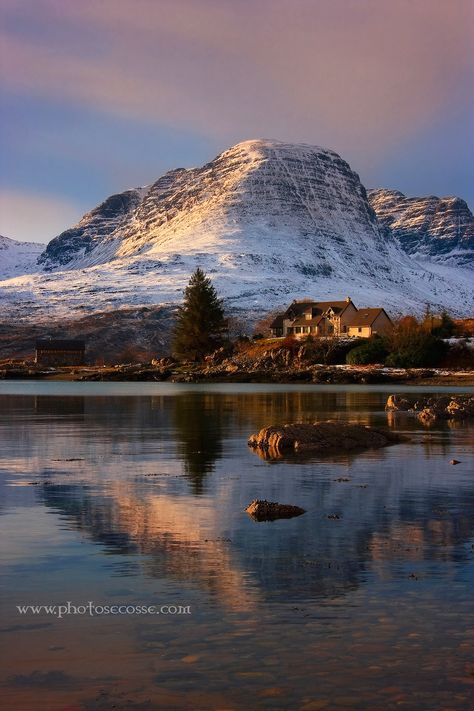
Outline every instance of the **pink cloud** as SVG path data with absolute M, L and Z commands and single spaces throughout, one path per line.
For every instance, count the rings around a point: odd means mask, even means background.
M 453 103 L 465 100 L 472 63 L 472 43 L 469 35 L 472 6 L 468 0 L 399 0 L 390 3 L 377 0 L 218 0 L 84 0 L 78 1 L 38 0 L 30 9 L 30 20 L 37 20 L 38 34 L 5 33 L 0 43 L 9 68 L 2 80 L 13 90 L 55 97 L 136 118 L 183 126 L 222 138 L 223 147 L 234 139 L 265 135 L 290 140 L 304 140 L 330 146 L 344 154 L 363 156 L 366 163 L 375 161 L 414 134 Z M 13 15 L 19 4 L 5 0 L 5 10 Z M 41 33 L 43 23 L 54 30 L 54 35 Z

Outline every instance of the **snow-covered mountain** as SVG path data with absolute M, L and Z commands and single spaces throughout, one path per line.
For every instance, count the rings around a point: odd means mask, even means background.
M 38 243 L 17 241 L 0 235 L 0 278 L 8 278 L 24 274 L 37 269 L 37 261 L 39 256 L 44 249 L 44 245 Z
M 393 313 L 422 310 L 428 301 L 434 308 L 446 307 L 458 314 L 473 312 L 472 271 L 436 263 L 418 263 L 404 251 L 388 229 L 381 227 L 357 174 L 338 154 L 319 147 L 266 140 L 252 140 L 235 145 L 201 168 L 173 170 L 163 176 L 152 185 L 113 196 L 82 218 L 80 223 L 51 241 L 39 259 L 39 272 L 0 282 L 0 298 L 5 308 L 36 317 L 82 314 L 125 306 L 178 303 L 191 273 L 198 265 L 210 274 L 219 293 L 226 298 L 227 307 L 258 318 L 263 312 L 283 305 L 294 298 L 311 297 L 316 299 L 352 297 L 357 305 L 384 305 Z
M 419 258 L 446 264 L 474 267 L 474 218 L 465 201 L 456 197 L 439 198 L 434 196 L 408 198 L 402 193 L 396 190 L 374 189 L 367 192 L 369 201 L 382 225 L 388 227 L 393 236 L 398 240 L 402 248 L 409 254 Z
M 370 278 L 378 268 L 386 268 L 386 248 L 358 177 L 340 157 L 330 151 L 314 147 L 289 145 L 268 141 L 250 141 L 233 147 L 202 168 L 172 171 L 161 178 L 149 188 L 136 210 L 123 210 L 124 196 L 138 196 L 138 191 L 130 191 L 121 196 L 115 196 L 84 217 L 77 227 L 65 232 L 49 244 L 40 261 L 50 270 L 66 265 L 70 268 L 84 267 L 124 258 L 175 258 L 198 253 L 222 256 L 221 264 L 230 269 L 248 267 L 252 269 L 268 257 L 272 260 L 277 252 L 281 261 L 286 251 L 291 258 L 289 266 L 306 274 L 329 276 L 337 268 L 340 276 L 352 274 L 352 260 L 358 255 L 360 274 Z M 115 209 L 104 211 L 112 201 Z M 95 226 L 100 215 L 100 231 Z
M 126 228 L 134 210 L 138 208 L 146 192 L 146 188 L 128 190 L 120 194 L 110 196 L 102 203 L 84 216 L 76 226 L 66 230 L 61 235 L 50 242 L 38 261 L 39 265 L 44 265 L 46 269 L 63 266 L 76 261 L 82 257 L 84 262 L 86 257 L 108 240 L 112 234 Z

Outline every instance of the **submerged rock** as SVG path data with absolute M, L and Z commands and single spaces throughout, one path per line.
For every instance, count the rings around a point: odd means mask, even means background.
M 248 444 L 251 448 L 264 453 L 266 457 L 277 458 L 285 452 L 308 453 L 320 453 L 382 447 L 400 441 L 399 437 L 391 433 L 371 427 L 334 421 L 325 421 L 313 423 L 297 423 L 266 427 L 250 437 Z
M 301 515 L 306 512 L 305 510 L 297 506 L 285 504 L 281 504 L 277 502 L 271 502 L 264 500 L 253 500 L 245 510 L 254 520 L 261 521 L 265 521 L 274 520 L 280 518 L 290 518 Z

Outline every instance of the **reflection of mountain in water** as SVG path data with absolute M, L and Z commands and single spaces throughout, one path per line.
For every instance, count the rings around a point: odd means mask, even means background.
M 45 504 L 64 515 L 75 527 L 89 535 L 94 542 L 102 545 L 107 553 L 123 555 L 139 553 L 146 556 L 142 566 L 147 574 L 157 578 L 169 577 L 198 586 L 218 598 L 221 603 L 233 609 L 249 609 L 254 606 L 258 598 L 258 592 L 248 584 L 247 576 L 234 555 L 228 541 L 218 536 L 219 528 L 218 513 L 212 505 L 212 501 L 201 498 L 198 504 L 192 496 L 158 496 L 137 490 L 132 483 L 115 486 L 103 497 L 94 496 L 88 488 L 80 486 L 61 486 L 49 485 L 43 487 L 42 498 Z
M 148 493 L 138 481 L 111 486 L 104 497 L 94 495 L 93 491 L 84 487 L 45 486 L 42 494 L 46 505 L 58 510 L 110 553 L 124 554 L 139 553 L 146 556 L 142 563 L 144 571 L 153 577 L 178 579 L 198 586 L 232 609 L 248 609 L 261 600 L 275 599 L 296 602 L 313 596 L 335 597 L 357 588 L 366 577 L 370 563 L 389 565 L 398 560 L 421 560 L 440 556 L 447 560 L 458 560 L 466 556 L 455 545 L 466 541 L 474 532 L 474 519 L 459 511 L 474 510 L 474 493 L 465 489 L 450 493 L 430 490 L 424 500 L 411 501 L 406 488 L 411 485 L 408 477 L 397 490 L 391 489 L 382 481 L 379 488 L 347 492 L 339 502 L 334 501 L 332 480 L 311 482 L 313 498 L 320 506 L 297 519 L 269 524 L 255 524 L 238 509 L 239 485 L 227 485 L 223 496 L 219 491 L 214 498 Z M 341 520 L 328 520 L 324 513 L 337 507 L 341 514 Z
M 44 438 L 44 422 L 33 399 L 14 402 L 0 412 L 0 435 L 4 435 L 2 467 L 51 483 L 33 489 L 47 507 L 58 512 L 70 527 L 83 531 L 110 555 L 109 564 L 118 566 L 116 555 L 133 565 L 116 568 L 116 574 L 132 573 L 137 564 L 151 577 L 178 580 L 201 589 L 233 610 L 249 609 L 269 599 L 295 603 L 315 596 L 334 597 L 359 587 L 374 568 L 386 571 L 399 560 L 422 560 L 440 556 L 452 561 L 464 555 L 458 545 L 474 534 L 474 521 L 465 512 L 474 510 L 474 494 L 470 481 L 451 478 L 447 486 L 446 473 L 432 470 L 452 434 L 444 425 L 424 436 L 414 418 L 393 419 L 392 427 L 419 429 L 412 443 L 329 463 L 263 465 L 247 450 L 247 435 L 270 422 L 337 417 L 378 425 L 387 422 L 383 407 L 387 393 L 343 391 L 304 392 L 186 393 L 174 397 L 84 398 L 80 418 L 64 418 L 55 422 L 54 437 Z M 282 502 L 301 504 L 308 512 L 297 519 L 258 524 L 250 520 L 242 510 L 256 495 L 274 492 Z M 364 478 L 340 484 L 333 480 L 348 467 Z M 19 413 L 24 426 L 12 428 L 10 422 Z M 84 461 L 68 466 L 65 457 L 84 457 Z M 368 489 L 358 488 L 356 482 L 369 480 Z M 339 513 L 340 520 L 328 520 L 330 513 Z M 51 464 L 63 456 L 63 463 Z

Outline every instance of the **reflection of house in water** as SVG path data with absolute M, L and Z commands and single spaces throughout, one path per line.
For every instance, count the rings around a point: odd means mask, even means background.
M 81 421 L 84 419 L 85 405 L 85 398 L 81 396 L 35 396 L 34 401 L 34 408 L 35 414 L 61 420 L 66 417 L 70 420 Z

